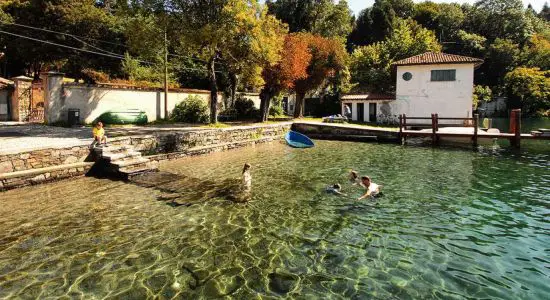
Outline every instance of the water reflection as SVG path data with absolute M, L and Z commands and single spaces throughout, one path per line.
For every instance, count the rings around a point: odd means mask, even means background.
M 177 175 L 156 174 L 157 178 L 128 183 L 86 178 L 2 193 L 0 233 L 0 297 L 141 298 L 213 298 L 227 296 L 240 299 L 259 297 L 392 299 L 397 298 L 458 298 L 543 299 L 550 291 L 547 284 L 550 271 L 548 251 L 550 192 L 549 155 L 543 152 L 498 153 L 319 141 L 317 147 L 303 151 L 289 148 L 277 143 L 163 163 L 160 170 Z M 248 205 L 236 205 L 219 194 L 220 183 L 239 176 L 246 161 L 253 165 L 254 188 Z M 347 184 L 347 173 L 353 168 L 371 176 L 375 182 L 383 184 L 385 196 L 377 201 L 354 201 L 363 191 Z M 350 198 L 327 195 L 324 191 L 325 185 L 339 181 Z M 194 205 L 171 207 L 158 200 L 171 194 L 183 195 L 176 200 Z

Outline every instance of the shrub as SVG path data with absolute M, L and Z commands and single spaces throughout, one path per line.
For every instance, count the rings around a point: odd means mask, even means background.
M 82 70 L 81 69 L 82 76 L 85 82 L 93 84 L 100 83 L 104 83 L 109 81 L 109 75 L 103 72 L 94 70 L 92 69 L 87 68 Z
M 276 105 L 272 105 L 269 109 L 269 115 L 272 116 L 283 116 L 284 114 L 283 108 L 280 106 Z
M 254 118 L 258 116 L 259 112 L 254 106 L 254 102 L 252 100 L 244 98 L 239 97 L 239 98 L 235 100 L 234 108 L 235 108 L 237 114 L 237 118 L 241 119 L 245 119 Z
M 209 119 L 208 106 L 200 96 L 188 96 L 185 100 L 179 103 L 174 109 L 171 114 L 170 119 L 177 122 L 196 123 L 208 123 Z

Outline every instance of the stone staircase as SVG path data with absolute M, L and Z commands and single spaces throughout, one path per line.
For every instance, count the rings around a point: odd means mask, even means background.
M 128 179 L 139 174 L 158 171 L 158 162 L 149 160 L 149 159 L 142 157 L 141 153 L 137 151 L 130 145 L 123 145 L 119 146 L 97 147 L 93 148 L 97 156 L 97 160 L 101 165 L 104 171 L 110 174 L 118 176 L 124 179 Z

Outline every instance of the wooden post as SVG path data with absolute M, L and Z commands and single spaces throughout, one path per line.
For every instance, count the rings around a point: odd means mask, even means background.
M 432 123 L 432 145 L 435 145 L 436 143 L 437 136 L 436 135 L 436 130 L 437 132 L 436 125 L 436 115 L 432 113 L 431 115 Z
M 403 130 L 406 131 L 407 129 L 407 125 L 406 114 L 401 115 L 403 116 Z M 405 132 L 403 135 L 403 138 L 402 142 L 405 143 L 407 138 L 407 134 Z
M 514 145 L 516 148 L 520 148 L 521 142 L 521 109 L 516 109 L 515 112 L 515 129 L 514 134 L 515 134 L 514 138 L 515 140 Z
M 474 130 L 474 134 L 472 139 L 473 143 L 473 146 L 476 147 L 478 146 L 478 136 L 479 118 L 479 114 L 474 114 L 473 121 Z
M 437 132 L 439 131 L 439 118 L 438 113 L 435 114 L 436 134 L 436 144 L 439 144 L 440 138 L 438 134 L 437 136 Z
M 399 140 L 402 144 L 403 140 L 403 115 L 399 115 Z
M 510 122 L 509 133 L 513 133 L 515 135 L 514 136 L 510 138 L 510 144 L 514 147 L 519 148 L 520 146 L 521 132 L 521 110 L 519 109 L 513 109 L 510 114 Z

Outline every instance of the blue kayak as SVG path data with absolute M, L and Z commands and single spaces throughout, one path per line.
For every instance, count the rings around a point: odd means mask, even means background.
M 290 131 L 285 135 L 285 139 L 288 144 L 292 147 L 297 148 L 310 148 L 314 146 L 314 142 L 311 139 L 304 135 L 300 133 L 294 131 Z

